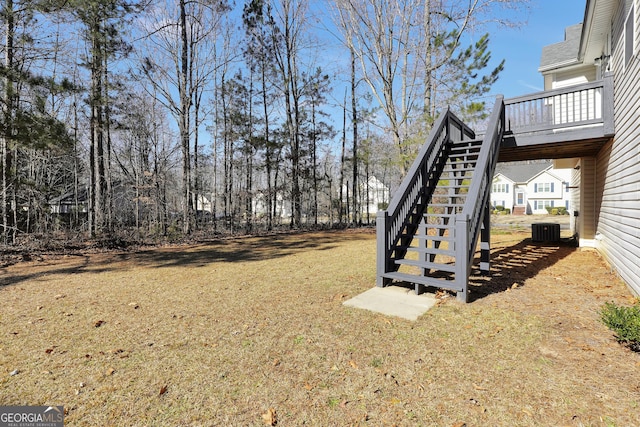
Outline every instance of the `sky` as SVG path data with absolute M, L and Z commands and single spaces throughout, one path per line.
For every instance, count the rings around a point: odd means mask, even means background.
M 507 98 L 543 91 L 543 79 L 538 70 L 543 46 L 563 41 L 565 27 L 583 22 L 586 0 L 531 0 L 531 10 L 526 23 L 519 28 L 509 29 L 502 28 L 490 34 L 490 49 L 492 53 L 492 61 L 497 65 L 501 59 L 505 59 L 505 68 L 491 91 L 493 96 L 502 94 Z

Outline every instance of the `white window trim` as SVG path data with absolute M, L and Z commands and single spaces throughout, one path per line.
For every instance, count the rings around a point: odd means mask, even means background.
M 623 28 L 624 43 L 623 46 L 623 72 L 626 71 L 627 66 L 633 59 L 635 55 L 636 40 L 635 21 L 635 13 L 636 9 L 635 0 L 631 4 L 630 10 L 628 11 L 625 17 Z M 630 21 L 632 26 L 631 32 L 632 36 L 631 45 L 631 54 L 627 59 L 627 37 L 628 33 L 627 29 L 627 25 Z M 631 21 L 628 19 L 631 18 Z

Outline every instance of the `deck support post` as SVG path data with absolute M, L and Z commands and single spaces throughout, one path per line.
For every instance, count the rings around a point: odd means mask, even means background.
M 457 293 L 457 300 L 466 303 L 468 295 L 467 289 L 468 285 L 469 257 L 468 258 L 469 234 L 469 217 L 465 214 L 459 214 L 455 216 L 455 240 L 455 252 L 456 256 L 455 265 L 455 278 L 456 284 L 460 290 Z
M 481 272 L 485 273 L 488 275 L 490 271 L 490 215 L 491 207 L 488 201 L 484 210 L 482 226 L 481 231 L 481 247 L 480 268 Z
M 377 250 L 376 259 L 377 272 L 376 279 L 376 287 L 385 287 L 388 283 L 390 281 L 383 276 L 388 270 L 388 266 L 390 255 L 389 246 L 390 248 L 389 239 L 389 232 L 388 227 L 389 219 L 389 215 L 387 211 L 378 211 L 376 219 Z

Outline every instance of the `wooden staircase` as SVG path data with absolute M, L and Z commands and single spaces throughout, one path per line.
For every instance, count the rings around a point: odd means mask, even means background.
M 499 147 L 504 131 L 504 105 L 500 97 L 490 119 L 490 126 L 484 139 L 476 139 L 474 133 L 449 111 L 443 114 L 435 126 L 408 174 L 392 200 L 387 211 L 379 212 L 377 221 L 378 254 L 377 265 L 378 273 L 377 286 L 385 286 L 395 281 L 414 283 L 416 293 L 420 293 L 425 286 L 446 289 L 457 292 L 458 299 L 466 302 L 468 294 L 468 280 L 479 236 L 481 239 L 480 270 L 489 271 L 489 195 Z

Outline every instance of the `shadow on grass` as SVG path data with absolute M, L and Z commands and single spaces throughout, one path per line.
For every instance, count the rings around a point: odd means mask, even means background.
M 541 271 L 555 264 L 575 251 L 577 247 L 572 243 L 559 242 L 555 243 L 537 243 L 528 238 L 513 245 L 492 251 L 490 261 L 490 276 L 481 275 L 479 270 L 475 268 L 469 282 L 469 302 L 481 299 L 492 294 L 503 292 L 517 284 L 517 286 L 524 286 L 527 279 L 533 278 Z
M 309 251 L 323 251 L 330 250 L 345 242 L 371 239 L 371 234 L 360 232 L 337 232 L 290 233 L 258 237 L 238 237 L 218 240 L 195 245 L 152 249 L 133 252 L 107 252 L 93 256 L 78 254 L 79 263 L 72 260 L 73 266 L 55 267 L 38 266 L 37 270 L 23 274 L 19 272 L 13 274 L 5 269 L 0 269 L 0 287 L 17 284 L 31 279 L 54 275 L 67 275 L 83 273 L 95 274 L 117 270 L 139 268 L 200 267 L 219 262 L 227 263 L 275 260 L 294 254 Z M 122 263 L 126 262 L 126 268 Z

